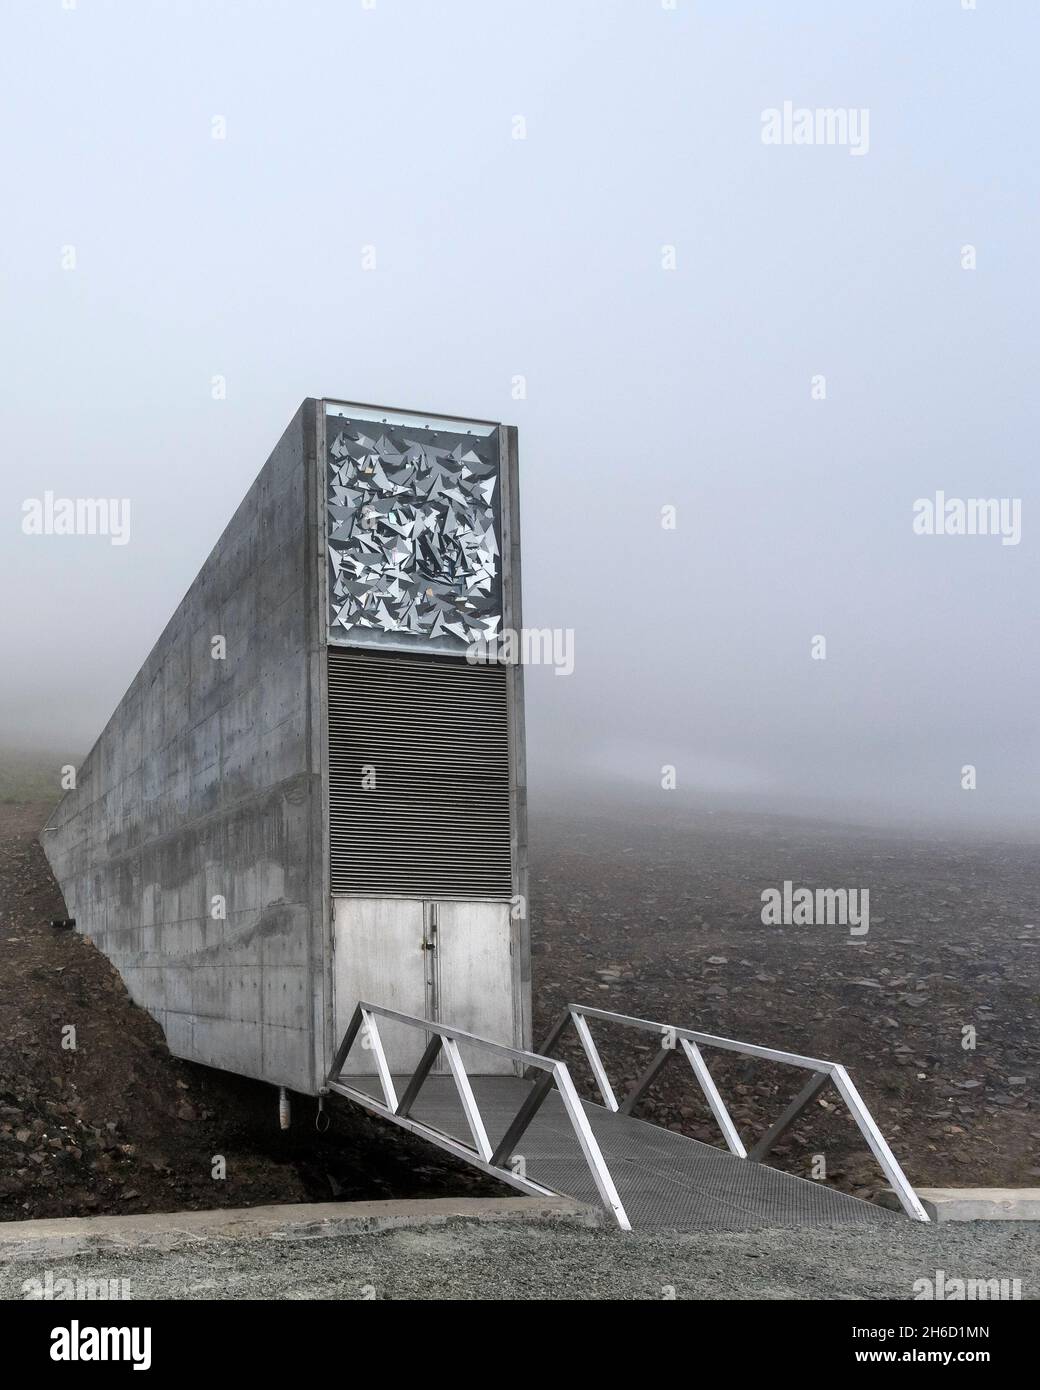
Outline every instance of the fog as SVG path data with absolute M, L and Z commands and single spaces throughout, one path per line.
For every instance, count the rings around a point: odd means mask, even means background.
M 532 666 L 528 679 L 529 778 L 538 805 L 569 796 L 637 804 L 737 805 L 869 820 L 955 823 L 971 831 L 1038 824 L 1037 175 L 1034 100 L 1039 19 L 1032 7 L 958 1 L 733 4 L 731 0 L 570 0 L 209 4 L 55 3 L 4 9 L 3 36 L 4 303 L 2 430 L 3 746 L 87 751 L 302 398 L 317 395 L 515 422 L 520 433 L 525 623 L 574 631 L 574 673 Z M 128 540 L 23 534 L 24 502 L 54 496 L 130 499 Z M 869 145 L 764 144 L 762 113 L 793 106 L 869 112 Z M 914 502 L 949 499 L 1018 499 L 1021 536 L 916 534 Z

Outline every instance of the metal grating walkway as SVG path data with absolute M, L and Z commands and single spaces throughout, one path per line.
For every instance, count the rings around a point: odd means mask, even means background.
M 898 1219 L 888 1211 L 825 1186 L 763 1165 L 763 1158 L 826 1086 L 834 1086 L 910 1219 L 926 1222 L 930 1219 L 843 1065 L 577 1004 L 568 1005 L 538 1054 L 448 1025 L 359 1000 L 326 1077 L 326 1087 L 518 1189 L 536 1194 L 559 1193 L 587 1202 L 599 1200 L 623 1230 L 743 1231 L 769 1227 L 863 1225 Z M 748 1150 L 702 1057 L 704 1046 L 759 1057 L 811 1072 L 810 1078 L 768 1130 Z M 634 1118 L 632 1111 L 670 1058 L 684 1056 L 726 1141 L 728 1152 Z M 640 1077 L 619 1102 L 590 1031 L 589 1019 L 658 1036 L 659 1045 Z M 426 1034 L 425 1047 L 410 1077 L 393 1076 L 378 1026 L 381 1018 Z M 604 1104 L 581 1100 L 566 1063 L 548 1054 L 569 1024 L 575 1029 Z M 461 1048 L 512 1059 L 515 1075 L 472 1074 Z M 345 1066 L 356 1043 L 368 1054 L 375 1076 L 352 1076 Z M 452 1075 L 433 1072 L 442 1055 Z
M 581 1102 L 634 1229 L 722 1232 L 791 1226 L 868 1225 L 901 1219 L 898 1214 L 820 1184 L 791 1175 L 587 1101 Z M 559 1095 L 550 1093 L 522 1137 L 515 1154 L 523 1159 L 527 1177 L 557 1192 L 599 1206 L 600 1200 L 588 1163 L 582 1155 Z M 533 1082 L 510 1076 L 470 1076 L 470 1082 L 493 1145 L 498 1142 L 532 1088 Z M 463 1143 L 471 1142 L 466 1118 L 451 1076 L 428 1075 L 410 1113 L 414 1120 L 451 1135 Z M 379 1083 L 375 1077 L 342 1077 L 343 1082 L 378 1099 Z M 399 1094 L 405 1090 L 408 1077 L 394 1078 Z

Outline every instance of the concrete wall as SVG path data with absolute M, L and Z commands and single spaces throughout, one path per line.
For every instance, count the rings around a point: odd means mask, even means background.
M 316 1091 L 327 1013 L 324 935 L 321 746 L 315 678 L 321 635 L 319 631 L 315 403 L 306 400 L 286 431 L 118 707 L 41 837 L 71 915 L 115 964 L 135 1000 L 159 1020 L 172 1051 L 181 1057 L 310 1092 Z M 226 660 L 212 658 L 215 635 L 226 638 Z M 227 917 L 213 916 L 213 898 L 224 898 Z
M 523 665 L 518 662 L 509 667 L 509 700 L 511 783 L 511 846 L 514 894 L 522 906 L 513 928 L 513 964 L 515 979 L 515 1002 L 521 1046 L 532 1049 L 540 1042 L 533 1035 L 529 878 L 528 797 L 526 758 L 526 727 Z M 518 446 L 518 432 L 515 426 L 501 426 L 501 462 L 503 482 L 503 580 L 504 628 L 520 632 L 523 627 Z

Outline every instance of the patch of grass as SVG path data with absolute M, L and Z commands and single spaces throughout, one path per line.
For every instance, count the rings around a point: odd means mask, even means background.
M 9 803 L 38 802 L 56 804 L 65 793 L 61 785 L 61 767 L 71 764 L 78 767 L 81 760 L 79 755 L 31 750 L 0 749 L 0 802 Z

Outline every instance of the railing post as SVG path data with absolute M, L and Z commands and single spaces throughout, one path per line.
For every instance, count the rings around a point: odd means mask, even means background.
M 929 1222 L 929 1217 L 848 1075 L 843 1066 L 835 1065 L 832 1074 L 833 1081 L 846 1103 L 856 1123 L 884 1172 L 907 1214 L 919 1221 Z
M 680 1041 L 713 1114 L 722 1132 L 728 1147 L 737 1157 L 743 1158 L 747 1156 L 746 1150 L 697 1045 L 683 1037 Z
M 606 1164 L 566 1065 L 561 1062 L 556 1062 L 553 1073 L 562 1101 L 591 1172 L 598 1192 L 603 1203 L 612 1211 L 619 1226 L 624 1230 L 631 1230 L 631 1226 L 617 1190 Z
M 612 1112 L 617 1112 L 619 1107 L 608 1077 L 586 1021 L 578 1011 L 572 1009 L 571 1013 L 576 1031 L 589 1063 L 598 1088 L 607 1109 Z
M 365 1036 L 374 1055 L 386 1105 L 392 1111 L 396 1111 L 398 1104 L 392 1078 L 373 1013 L 360 1005 L 365 1028 Z
M 490 1161 L 493 1152 L 468 1076 L 461 1058 L 457 1042 L 453 1039 L 443 1038 L 443 1047 L 460 1097 L 467 1122 L 477 1150 L 485 1161 Z

